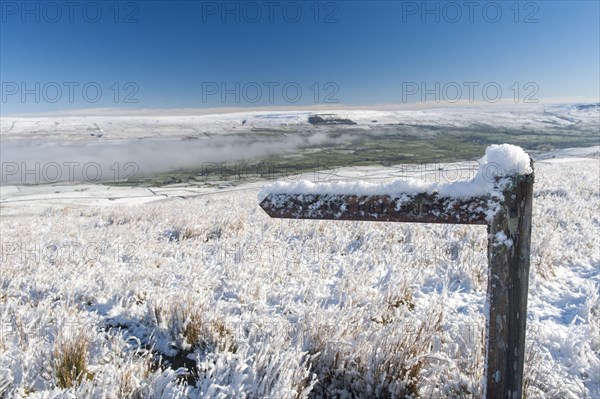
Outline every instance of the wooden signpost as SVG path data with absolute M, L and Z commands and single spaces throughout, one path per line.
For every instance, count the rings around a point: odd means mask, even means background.
M 533 190 L 534 176 L 532 162 L 530 174 L 515 174 L 496 178 L 496 186 L 501 195 L 497 196 L 487 195 L 465 199 L 439 196 L 435 193 L 423 193 L 412 195 L 397 193 L 392 197 L 388 195 L 364 196 L 354 195 L 271 193 L 259 204 L 271 218 L 347 220 L 396 222 L 463 224 L 488 225 L 488 300 L 485 391 L 488 399 L 522 398 L 528 285 L 530 262 L 530 246 Z M 493 217 L 490 221 L 490 210 Z

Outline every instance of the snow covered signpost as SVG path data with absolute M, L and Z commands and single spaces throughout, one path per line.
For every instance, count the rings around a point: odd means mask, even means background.
M 533 186 L 534 180 L 533 162 L 521 148 L 505 144 L 488 146 L 485 156 L 480 160 L 478 172 L 472 180 L 445 184 L 398 181 L 386 184 L 354 183 L 328 183 L 314 184 L 304 181 L 294 183 L 278 182 L 267 186 L 260 192 L 261 206 L 272 218 L 347 220 L 396 222 L 474 224 L 488 225 L 488 255 L 487 332 L 485 390 L 487 398 L 522 398 L 530 249 Z

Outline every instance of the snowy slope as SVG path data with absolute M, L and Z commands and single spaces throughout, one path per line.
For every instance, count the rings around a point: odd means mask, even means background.
M 294 131 L 301 129 L 319 129 L 309 124 L 308 116 L 321 113 L 331 114 L 357 122 L 357 128 L 371 129 L 388 124 L 400 124 L 410 126 L 459 127 L 484 127 L 522 130 L 573 129 L 597 131 L 600 120 L 600 104 L 567 104 L 556 105 L 489 106 L 396 111 L 328 110 L 324 112 L 303 111 L 242 112 L 226 114 L 187 116 L 101 116 L 79 117 L 0 117 L 0 140 L 38 140 L 68 142 L 94 142 L 110 140 L 179 137 L 205 138 L 209 135 L 250 132 L 256 129 L 280 129 Z
M 28 398 L 113 397 L 135 393 L 143 397 L 299 397 L 352 394 L 362 397 L 418 393 L 423 397 L 480 397 L 483 372 L 483 308 L 487 280 L 485 228 L 470 226 L 439 226 L 384 223 L 271 220 L 257 205 L 257 196 L 262 182 L 220 190 L 111 188 L 88 185 L 3 186 L 1 194 L 2 263 L 0 277 L 0 397 Z M 600 398 L 600 187 L 600 161 L 594 148 L 544 155 L 536 164 L 526 370 L 527 398 Z M 83 338 L 90 376 L 75 388 L 59 389 L 54 365 L 64 344 Z M 361 178 L 375 183 L 420 175 L 404 165 L 396 168 L 344 168 L 327 177 L 340 180 Z M 151 358 L 160 354 L 179 366 L 196 364 L 196 386 L 183 384 L 176 379 L 190 370 L 154 369 Z M 477 171 L 469 163 L 464 170 Z

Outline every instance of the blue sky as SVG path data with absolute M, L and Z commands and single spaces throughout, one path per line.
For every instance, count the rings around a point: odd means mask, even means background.
M 599 98 L 600 84 L 600 1 L 485 2 L 327 1 L 267 1 L 261 2 L 143 1 L 23 2 L 2 0 L 0 10 L 0 79 L 2 83 L 2 115 L 86 108 L 185 108 L 350 105 L 436 103 L 513 101 L 519 104 L 561 97 Z

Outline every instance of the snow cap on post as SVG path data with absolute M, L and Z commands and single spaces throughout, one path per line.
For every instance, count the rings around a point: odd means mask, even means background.
M 434 193 L 441 197 L 466 198 L 471 198 L 489 194 L 499 195 L 498 189 L 504 186 L 509 180 L 503 177 L 527 176 L 533 173 L 530 157 L 520 147 L 508 144 L 487 146 L 485 155 L 480 159 L 477 174 L 469 181 L 460 181 L 448 183 L 426 182 L 415 179 L 404 179 L 383 183 L 373 183 L 361 181 L 326 183 L 320 183 L 316 184 L 305 180 L 290 182 L 276 182 L 264 186 L 258 195 L 259 202 L 274 194 L 303 195 L 352 195 L 363 196 L 386 195 L 393 197 L 400 195 L 415 195 L 421 193 Z
M 528 175 L 532 173 L 531 160 L 528 154 L 520 147 L 509 144 L 503 144 L 499 145 L 495 144 L 487 147 L 485 154 L 479 161 L 478 175 L 480 174 L 486 178 L 511 176 L 518 175 Z

